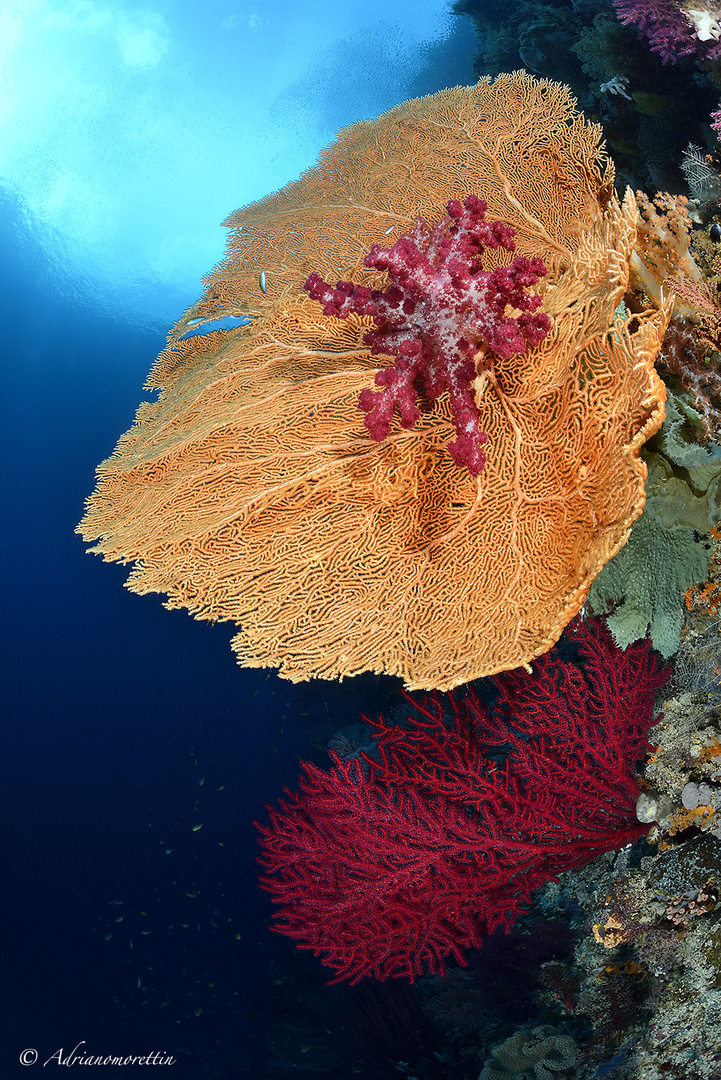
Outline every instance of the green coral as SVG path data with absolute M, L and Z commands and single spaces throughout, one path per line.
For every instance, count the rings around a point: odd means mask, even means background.
M 694 494 L 705 497 L 708 505 L 708 525 L 717 525 L 721 519 L 721 446 L 709 441 L 701 445 L 693 440 L 693 436 L 705 438 L 702 418 L 696 409 L 688 402 L 683 394 L 676 394 L 669 390 L 666 406 L 666 419 L 660 431 L 649 444 L 649 448 L 658 449 L 672 464 L 680 475 L 687 480 Z
M 634 43 L 633 32 L 620 24 L 614 16 L 609 13 L 600 13 L 594 17 L 593 25 L 584 27 L 579 34 L 577 42 L 572 46 L 572 50 L 578 57 L 582 64 L 582 71 L 586 74 L 597 84 L 605 83 L 617 75 L 631 77 L 636 75 L 630 46 Z
M 721 470 L 721 447 L 712 442 L 705 442 L 702 446 L 696 439 L 706 440 L 702 417 L 690 402 L 684 392 L 676 393 L 667 387 L 666 417 L 661 429 L 648 444 L 649 448 L 656 449 L 676 465 L 690 470 L 702 468 L 710 469 L 717 476 Z
M 714 443 L 698 444 L 693 438 L 700 426 L 698 413 L 683 398 L 669 391 L 665 421 L 660 431 L 641 453 L 648 467 L 645 510 L 632 529 L 627 544 L 604 568 L 593 583 L 588 597 L 589 605 L 597 614 L 613 606 L 608 623 L 617 644 L 624 648 L 649 632 L 655 648 L 667 658 L 678 650 L 684 617 L 683 595 L 693 584 L 705 581 L 708 577 L 711 550 L 707 538 L 710 527 L 721 520 L 721 448 Z
M 624 648 L 650 631 L 654 647 L 666 658 L 678 650 L 683 622 L 683 593 L 695 583 L 704 580 L 708 575 L 710 548 L 698 535 L 707 532 L 709 525 L 709 505 L 706 497 L 695 495 L 688 483 L 674 474 L 671 464 L 662 455 L 645 453 L 648 469 L 646 509 L 633 527 L 627 544 L 603 569 L 592 585 L 588 600 L 594 612 L 602 612 L 615 605 L 607 622 L 618 645 Z

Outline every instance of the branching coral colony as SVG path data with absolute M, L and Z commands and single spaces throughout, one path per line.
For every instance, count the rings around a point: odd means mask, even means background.
M 413 428 L 420 416 L 415 400 L 422 393 L 435 400 L 447 389 L 457 438 L 447 446 L 454 461 L 476 477 L 487 460 L 481 448 L 488 438 L 479 426 L 480 417 L 476 399 L 482 397 L 484 380 L 493 379 L 492 354 L 507 358 L 541 342 L 552 325 L 547 313 L 537 311 L 543 299 L 526 291 L 547 274 L 542 258 L 516 257 L 510 266 L 484 271 L 482 260 L 485 249 L 515 251 L 514 229 L 500 221 L 485 221 L 487 203 L 473 195 L 448 203 L 447 214 L 432 229 L 419 218 L 412 234 L 400 237 L 388 251 L 375 244 L 364 259 L 364 267 L 386 272 L 391 284 L 383 291 L 340 280 L 333 289 L 314 272 L 304 285 L 310 296 L 323 304 L 323 314 L 346 319 L 351 313 L 372 316 L 377 328 L 363 337 L 372 354 L 397 355 L 395 366 L 377 371 L 374 382 L 382 391 L 362 390 L 358 404 L 367 414 L 364 423 L 374 440 L 383 440 L 390 432 L 394 409 L 398 408 L 403 428 Z M 516 318 L 504 315 L 507 307 L 520 311 Z M 481 387 L 475 390 L 473 383 L 480 375 Z
M 645 831 L 634 812 L 638 789 L 633 767 L 646 750 L 655 692 L 668 681 L 669 669 L 662 667 L 647 640 L 620 651 L 602 620 L 574 621 L 565 634 L 579 661 L 564 662 L 554 648 L 537 662 L 533 676 L 517 670 L 494 678 L 497 698 L 491 709 L 471 689 L 462 696 L 407 698 L 410 710 L 404 723 L 393 727 L 373 720 L 378 754 L 344 763 L 334 754 L 330 773 L 305 763 L 300 792 L 270 812 L 271 826 L 261 827 L 265 887 L 280 907 L 274 927 L 316 954 L 342 978 L 415 976 L 426 970 L 443 973 L 449 957 L 465 964 L 465 953 L 500 925 L 508 929 L 529 903 L 532 892 L 547 879 L 635 839 Z

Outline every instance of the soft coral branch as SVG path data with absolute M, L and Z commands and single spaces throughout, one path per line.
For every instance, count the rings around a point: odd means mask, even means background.
M 697 55 L 705 60 L 718 59 L 721 49 L 713 27 L 717 26 L 719 10 L 715 2 L 707 5 L 698 5 L 698 10 L 690 4 L 686 6 L 673 0 L 614 0 L 617 17 L 622 24 L 635 26 L 639 34 L 647 39 L 651 50 L 660 55 L 663 63 L 674 63 L 686 56 Z M 706 21 L 711 32 L 705 33 L 703 27 L 698 25 L 692 13 Z
M 363 263 L 368 268 L 386 272 L 391 283 L 384 292 L 342 281 L 332 287 L 314 272 L 304 284 L 310 296 L 323 304 L 324 314 L 344 319 L 352 313 L 373 317 L 377 328 L 366 333 L 364 340 L 374 354 L 396 355 L 395 365 L 378 371 L 374 380 L 380 391 L 362 390 L 358 405 L 367 413 L 364 423 L 373 439 L 380 441 L 388 435 L 396 408 L 403 428 L 413 428 L 420 414 L 415 401 L 421 392 L 433 400 L 447 389 L 457 438 L 447 447 L 455 462 L 477 476 L 487 459 L 481 448 L 487 437 L 479 428 L 479 415 L 473 392 L 477 354 L 484 348 L 505 358 L 538 344 L 550 330 L 550 318 L 538 310 L 542 298 L 526 291 L 547 273 L 541 258 L 516 257 L 510 266 L 487 271 L 481 267 L 485 249 L 515 251 L 514 229 L 501 221 L 485 221 L 486 202 L 471 194 L 462 205 L 457 199 L 448 203 L 447 214 L 431 229 L 419 218 L 412 233 L 400 237 L 389 250 L 373 244 Z M 508 306 L 520 312 L 515 318 L 504 314 Z

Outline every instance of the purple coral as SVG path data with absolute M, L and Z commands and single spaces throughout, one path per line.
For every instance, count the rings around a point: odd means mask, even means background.
M 391 284 L 384 292 L 342 281 L 333 288 L 314 272 L 304 284 L 310 296 L 323 304 L 324 314 L 344 319 L 351 313 L 373 316 L 377 328 L 366 333 L 364 340 L 374 354 L 396 355 L 395 365 L 376 372 L 375 382 L 382 390 L 365 389 L 359 397 L 359 406 L 367 413 L 364 423 L 374 441 L 387 437 L 397 407 L 403 428 L 413 428 L 420 415 L 415 401 L 421 391 L 434 400 L 447 388 L 457 439 L 447 447 L 454 461 L 476 477 L 487 460 L 481 448 L 487 437 L 479 428 L 479 414 L 472 387 L 477 374 L 476 354 L 484 347 L 505 359 L 541 342 L 551 327 L 549 316 L 537 311 L 542 299 L 525 291 L 547 273 L 541 258 L 516 257 L 511 265 L 486 272 L 481 265 L 485 249 L 515 250 L 514 229 L 501 221 L 485 221 L 486 202 L 471 194 L 463 203 L 452 199 L 445 215 L 432 229 L 419 218 L 411 235 L 401 236 L 389 250 L 374 244 L 363 261 L 366 267 L 387 272 Z M 505 316 L 507 306 L 522 312 L 516 317 Z
M 664 63 L 673 63 L 686 56 L 698 54 L 702 59 L 716 59 L 721 57 L 721 43 L 715 35 L 716 15 L 707 8 L 702 13 L 708 16 L 709 29 L 697 29 L 691 17 L 686 14 L 683 9 L 671 0 L 613 0 L 619 21 L 625 25 L 634 25 L 640 35 L 648 40 L 651 50 L 659 54 Z

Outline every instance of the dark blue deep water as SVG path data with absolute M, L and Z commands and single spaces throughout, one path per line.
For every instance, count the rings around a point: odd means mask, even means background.
M 127 572 L 87 554 L 74 531 L 98 463 L 132 419 L 142 381 L 165 338 L 95 314 L 89 304 L 67 304 L 43 290 L 42 252 L 28 250 L 15 203 L 3 203 L 4 299 L 12 316 L 3 343 L 2 437 L 3 531 L 3 739 L 0 757 L 5 881 L 2 893 L 3 975 L 0 991 L 0 1076 L 27 1075 L 15 1062 L 24 1048 L 37 1048 L 42 1060 L 85 1039 L 87 1052 L 142 1053 L 154 1048 L 177 1056 L 173 1077 L 264 1076 L 269 1052 L 263 1030 L 274 967 L 293 966 L 294 948 L 266 930 L 270 906 L 257 886 L 255 818 L 297 778 L 299 756 L 327 760 L 323 747 L 333 732 L 382 700 L 392 681 L 360 678 L 354 685 L 295 687 L 272 674 L 238 669 L 228 646 L 230 633 L 164 610 L 157 597 L 136 597 L 122 587 Z

